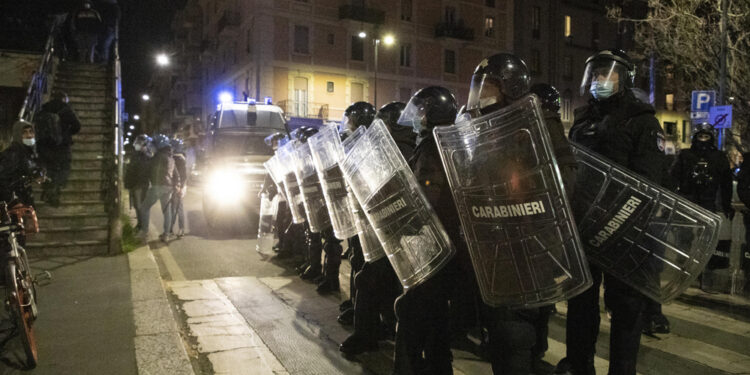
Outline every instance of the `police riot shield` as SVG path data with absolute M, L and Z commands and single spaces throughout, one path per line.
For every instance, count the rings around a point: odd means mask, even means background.
M 302 199 L 305 210 L 308 223 L 311 232 L 318 233 L 332 225 L 330 219 L 321 187 L 320 181 L 314 165 L 310 147 L 307 143 L 301 143 L 296 149 L 294 153 L 295 159 L 295 172 L 297 179 L 301 184 L 301 189 Z
M 347 239 L 358 233 L 349 204 L 345 181 L 338 163 L 343 157 L 343 150 L 337 128 L 333 126 L 326 126 L 321 128 L 319 132 L 312 137 L 308 139 L 316 170 L 318 175 L 333 229 L 334 235 L 339 239 Z
M 283 183 L 287 199 L 288 205 L 290 209 L 293 223 L 297 224 L 306 222 L 305 210 L 300 187 L 295 171 L 295 158 L 294 153 L 296 149 L 300 144 L 297 140 L 292 140 L 279 148 L 277 152 L 283 175 Z
M 349 191 L 348 198 L 350 208 L 355 221 L 355 226 L 362 250 L 363 255 L 365 262 L 373 262 L 385 256 L 386 254 L 380 242 L 374 229 L 370 223 L 364 211 L 351 190 L 351 188 L 346 188 Z
M 413 287 L 428 279 L 446 265 L 454 254 L 455 249 L 446 232 L 423 193 L 413 174 L 382 121 L 377 120 L 368 128 L 360 127 L 350 137 L 344 146 L 345 156 L 340 165 L 345 178 L 373 228 L 404 288 Z
M 436 127 L 434 133 L 451 188 L 483 301 L 491 306 L 532 307 L 554 303 L 575 296 L 591 286 L 591 277 L 572 214 L 537 97 L 531 94 L 498 111 L 469 121 L 462 121 L 454 126 Z
M 280 195 L 276 194 L 273 199 L 269 199 L 268 194 L 264 192 L 261 196 L 260 214 L 259 221 L 258 234 L 256 246 L 256 251 L 264 255 L 273 255 L 274 253 L 272 249 L 275 241 L 274 225 L 276 221 L 279 199 Z
M 284 174 L 284 169 L 279 160 L 278 154 L 275 154 L 263 164 L 267 172 L 270 176 L 273 181 L 276 185 L 278 194 L 282 195 L 281 196 L 280 200 L 286 200 L 286 193 L 283 180 Z
M 574 214 L 588 259 L 602 269 L 657 302 L 666 303 L 681 294 L 702 271 L 709 260 L 717 244 L 721 220 L 719 216 L 581 146 L 572 144 L 578 163 L 577 185 L 572 205 Z

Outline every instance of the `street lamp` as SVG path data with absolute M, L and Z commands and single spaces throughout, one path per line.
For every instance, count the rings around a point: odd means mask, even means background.
M 156 61 L 157 65 L 164 67 L 169 65 L 170 63 L 170 59 L 168 55 L 164 53 L 159 53 L 156 57 Z
M 130 130 L 134 130 L 135 128 L 135 126 L 134 125 L 130 125 L 129 128 Z
M 137 114 L 136 114 L 133 116 L 134 120 L 138 121 L 136 120 L 140 120 L 140 116 Z
M 366 38 L 367 35 L 365 31 L 361 31 L 358 33 L 358 37 L 362 39 Z
M 145 101 L 149 101 L 150 99 L 150 95 L 148 94 L 143 94 L 142 96 L 142 100 Z
M 381 41 L 378 37 L 374 41 L 374 81 L 375 79 L 374 88 L 374 103 L 377 108 L 377 92 L 378 80 L 377 76 L 378 70 L 378 52 Z M 383 42 L 386 46 L 390 46 L 395 43 L 395 39 L 393 35 L 388 34 L 383 37 Z M 363 32 L 359 34 L 361 35 Z

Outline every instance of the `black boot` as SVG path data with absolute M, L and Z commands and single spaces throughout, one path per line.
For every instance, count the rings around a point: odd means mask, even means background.
M 335 292 L 339 292 L 340 288 L 339 281 L 337 275 L 334 275 L 337 277 L 326 277 L 323 282 L 319 284 L 316 290 L 318 293 L 322 294 Z
M 341 344 L 339 348 L 341 352 L 347 355 L 356 355 L 371 351 L 378 351 L 378 344 L 376 340 L 359 335 L 352 334 Z

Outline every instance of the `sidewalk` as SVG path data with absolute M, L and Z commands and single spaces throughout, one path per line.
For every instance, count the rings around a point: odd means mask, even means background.
M 34 326 L 38 342 L 39 364 L 32 374 L 137 374 L 134 339 L 133 306 L 131 299 L 130 271 L 127 255 L 109 257 L 47 257 L 30 259 L 34 274 L 48 270 L 52 275 L 52 279 L 41 283 L 37 288 L 38 294 L 39 317 Z M 12 358 L 4 364 L 3 373 L 21 373 L 12 367 L 18 363 L 12 360 L 21 348 L 13 343 L 13 338 L 4 348 L 3 358 Z

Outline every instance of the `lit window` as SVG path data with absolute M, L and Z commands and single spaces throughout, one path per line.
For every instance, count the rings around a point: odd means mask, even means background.
M 327 84 L 327 92 L 329 93 L 333 93 L 334 91 L 334 82 L 328 81 Z
M 667 110 L 672 111 L 674 107 L 674 94 L 666 94 L 665 101 L 665 106 Z
M 571 17 L 566 15 L 565 18 L 565 25 L 564 36 L 567 37 L 571 37 L 572 33 Z
M 485 19 L 485 36 L 490 37 L 494 37 L 495 33 L 494 23 L 496 18 L 489 16 L 488 15 Z

